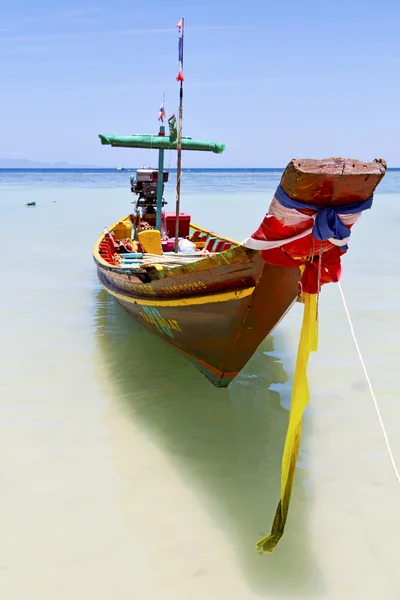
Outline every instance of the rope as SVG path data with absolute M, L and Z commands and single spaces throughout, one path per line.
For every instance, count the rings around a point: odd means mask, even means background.
M 377 400 L 374 392 L 372 386 L 356 337 L 354 329 L 349 312 L 341 284 L 338 282 L 339 289 L 352 336 L 359 358 L 362 368 L 364 372 L 378 418 L 385 442 L 386 446 L 393 469 L 398 482 L 400 485 L 400 474 L 396 464 L 385 427 L 383 421 Z
M 180 266 L 192 263 L 200 260 L 204 260 L 208 256 L 200 253 L 176 254 L 174 253 L 170 255 L 165 254 L 161 255 L 145 254 L 142 259 L 140 263 L 142 267 L 146 267 L 151 266 L 155 264 L 160 264 L 164 266 L 169 267 Z

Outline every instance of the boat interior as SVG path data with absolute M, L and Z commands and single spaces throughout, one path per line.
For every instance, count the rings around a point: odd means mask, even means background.
M 128 215 L 114 225 L 102 235 L 98 241 L 98 253 L 105 262 L 115 267 L 128 268 L 140 267 L 145 255 L 154 253 L 148 253 L 137 240 L 131 222 L 131 215 Z M 162 265 L 163 259 L 174 258 L 181 264 L 179 260 L 183 258 L 195 261 L 213 254 L 220 253 L 239 245 L 237 242 L 220 236 L 214 233 L 190 223 L 188 233 L 181 239 L 192 243 L 190 250 L 179 250 L 176 254 L 174 250 L 175 237 L 160 238 L 162 252 L 159 256 L 158 262 Z
M 111 266 L 123 269 L 140 269 L 151 264 L 157 264 L 172 267 L 203 259 L 210 255 L 224 252 L 240 244 L 228 238 L 219 236 L 212 232 L 191 223 L 191 215 L 179 211 L 178 236 L 178 252 L 175 251 L 176 222 L 177 216 L 175 212 L 166 212 L 157 205 L 157 189 L 158 171 L 149 169 L 138 169 L 136 179 L 131 176 L 131 191 L 138 195 L 132 212 L 104 231 L 96 243 L 95 252 L 97 258 Z M 157 212 L 161 215 L 161 223 L 157 223 Z M 168 174 L 164 171 L 164 181 L 168 179 Z

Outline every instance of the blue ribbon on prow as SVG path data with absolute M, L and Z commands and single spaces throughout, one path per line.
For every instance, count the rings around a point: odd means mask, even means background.
M 331 239 L 342 240 L 349 237 L 351 233 L 350 228 L 345 225 L 340 218 L 338 213 L 345 214 L 356 214 L 371 208 L 373 201 L 373 194 L 366 200 L 362 202 L 336 207 L 321 207 L 292 199 L 288 196 L 280 185 L 279 185 L 275 193 L 276 200 L 283 206 L 290 209 L 310 209 L 314 211 L 318 211 L 312 231 L 313 238 L 323 241 Z M 344 245 L 340 247 L 346 251 L 348 246 Z

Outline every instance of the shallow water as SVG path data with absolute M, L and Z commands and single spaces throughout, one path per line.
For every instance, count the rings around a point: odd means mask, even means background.
M 129 172 L 0 173 L 0 210 L 3 217 L 0 378 L 0 593 L 5 600 L 47 599 L 172 598 L 255 598 L 394 599 L 400 596 L 400 578 L 397 567 L 400 544 L 399 488 L 394 475 L 336 286 L 325 287 L 321 299 L 320 349 L 311 359 L 309 374 L 311 401 L 304 420 L 303 439 L 287 530 L 273 555 L 257 556 L 254 541 L 269 530 L 279 496 L 281 453 L 286 429 L 293 371 L 301 320 L 301 306 L 297 306 L 263 344 L 228 390 L 217 390 L 171 348 L 134 323 L 99 286 L 91 256 L 92 245 L 104 227 L 130 211 Z M 342 283 L 360 345 L 381 410 L 396 460 L 400 463 L 400 424 L 398 355 L 400 347 L 399 276 L 400 174 L 390 171 L 376 196 L 373 209 L 364 214 L 353 231 L 349 254 L 344 258 Z M 185 173 L 183 208 L 197 223 L 239 240 L 249 235 L 261 221 L 281 173 L 195 173 Z M 167 195 L 171 208 L 174 201 L 171 181 Z M 24 206 L 35 199 L 37 207 Z

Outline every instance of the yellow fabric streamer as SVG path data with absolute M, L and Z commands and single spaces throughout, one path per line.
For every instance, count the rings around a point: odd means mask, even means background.
M 256 545 L 257 551 L 272 552 L 283 534 L 288 514 L 293 482 L 301 437 L 303 413 L 309 401 L 309 390 L 307 376 L 307 369 L 310 352 L 317 351 L 318 341 L 317 295 L 304 293 L 304 312 L 295 370 L 288 427 L 282 461 L 281 498 L 277 508 L 270 535 L 263 538 Z

